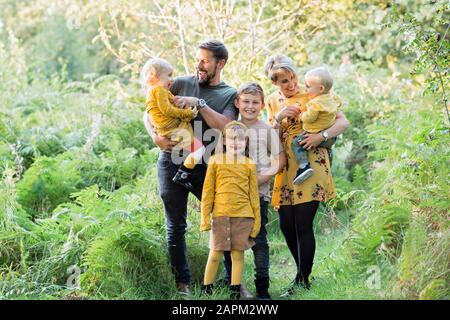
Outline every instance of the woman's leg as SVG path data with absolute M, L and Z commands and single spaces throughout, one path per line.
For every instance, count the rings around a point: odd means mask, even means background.
M 207 264 L 205 269 L 204 280 L 204 285 L 209 285 L 213 283 L 215 279 L 218 269 L 220 261 L 221 262 L 223 254 L 223 251 L 218 251 L 210 250 L 208 259 Z
M 234 250 L 232 250 L 231 253 L 232 266 L 231 285 L 240 285 L 242 280 L 244 265 L 244 251 Z
M 299 261 L 299 249 L 298 245 L 296 228 L 295 221 L 295 217 L 293 209 L 293 206 L 286 205 L 280 207 L 279 212 L 279 220 L 280 228 L 284 236 L 289 249 L 291 253 L 295 260 L 296 265 L 298 271 L 300 266 Z
M 295 205 L 293 210 L 295 217 L 295 222 L 297 234 L 298 250 L 299 248 L 298 254 L 300 262 L 299 275 L 299 280 L 304 282 L 307 286 L 309 283 L 309 276 L 312 269 L 315 252 L 315 239 L 313 227 L 313 221 L 319 205 L 319 201 L 312 201 L 305 203 Z

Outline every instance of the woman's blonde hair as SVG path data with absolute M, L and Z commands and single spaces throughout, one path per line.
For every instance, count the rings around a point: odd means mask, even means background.
M 282 71 L 286 71 L 291 73 L 297 76 L 297 71 L 294 64 L 293 60 L 285 55 L 278 54 L 269 57 L 265 63 L 264 69 L 265 73 L 272 81 L 277 82 L 278 74 Z
M 164 59 L 160 58 L 151 58 L 145 63 L 141 71 L 140 78 L 140 82 L 143 89 L 147 89 L 148 87 L 148 80 L 151 75 L 157 77 L 155 78 L 159 78 L 159 77 L 162 73 L 167 72 L 169 73 L 173 71 L 173 68 L 169 62 Z

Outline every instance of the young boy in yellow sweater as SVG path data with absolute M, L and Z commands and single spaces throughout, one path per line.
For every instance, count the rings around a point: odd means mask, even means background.
M 299 115 L 303 124 L 303 130 L 306 131 L 293 139 L 292 145 L 292 149 L 296 157 L 297 163 L 299 167 L 295 178 L 294 179 L 294 184 L 300 184 L 313 175 L 313 170 L 310 166 L 308 159 L 307 151 L 303 149 L 300 145 L 305 133 L 317 133 L 325 130 L 332 126 L 335 122 L 338 109 L 342 104 L 340 98 L 336 95 L 330 92 L 333 84 L 332 76 L 326 68 L 320 67 L 309 71 L 305 75 L 305 85 L 309 100 L 306 104 L 306 110 Z M 319 146 L 322 147 L 331 147 L 332 142 L 327 143 L 328 137 L 324 135 L 325 139 Z
M 205 270 L 203 292 L 207 294 L 211 294 L 218 267 L 225 251 L 231 251 L 232 268 L 231 275 L 231 298 L 235 299 L 239 298 L 244 265 L 244 251 L 252 247 L 255 243 L 254 239 L 259 233 L 261 221 L 256 164 L 248 156 L 248 128 L 243 124 L 236 121 L 230 121 L 223 130 L 223 144 L 219 140 L 217 152 L 209 158 L 208 166 L 202 193 L 201 210 L 201 220 L 200 231 L 206 231 L 211 230 L 210 239 L 210 250 L 207 264 Z
M 149 59 L 144 66 L 141 75 L 143 81 L 149 88 L 146 103 L 146 109 L 149 115 L 150 121 L 156 133 L 160 136 L 164 136 L 178 143 L 174 149 L 174 153 L 183 149 L 191 152 L 180 167 L 173 179 L 174 182 L 190 190 L 194 190 L 191 179 L 191 174 L 196 164 L 200 162 L 203 156 L 205 149 L 201 142 L 194 137 L 191 124 L 191 120 L 196 117 L 198 112 L 197 108 L 181 109 L 175 106 L 173 102 L 174 97 L 169 90 L 173 82 L 172 76 L 173 68 L 166 60 L 158 58 L 153 59 Z

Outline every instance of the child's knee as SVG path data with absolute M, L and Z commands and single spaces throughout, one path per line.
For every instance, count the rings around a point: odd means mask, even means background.
M 239 251 L 235 250 L 237 251 L 231 251 L 231 257 L 233 262 L 237 262 L 238 263 L 243 261 L 244 259 L 244 253 L 243 251 Z
M 221 260 L 223 255 L 222 252 L 216 251 L 211 251 L 209 256 L 209 260 L 210 262 L 215 264 L 219 264 Z

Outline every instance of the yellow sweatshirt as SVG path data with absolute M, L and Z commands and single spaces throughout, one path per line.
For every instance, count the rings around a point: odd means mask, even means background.
M 301 114 L 301 119 L 303 123 L 303 129 L 308 132 L 313 133 L 317 133 L 330 127 L 334 124 L 336 118 L 336 114 L 338 110 L 342 103 L 340 98 L 336 95 L 329 93 L 327 94 L 320 95 L 312 99 L 308 102 L 306 104 L 307 111 Z
M 193 119 L 194 113 L 191 109 L 181 109 L 176 107 L 173 103 L 173 99 L 174 97 L 170 91 L 161 86 L 154 86 L 149 92 L 146 103 L 146 108 L 148 115 L 149 113 L 151 123 L 158 135 L 163 136 L 171 137 L 175 130 L 182 128 L 191 132 L 192 128 L 189 122 Z
M 256 165 L 251 159 L 244 157 L 237 164 L 232 159 L 228 161 L 225 154 L 217 154 L 210 157 L 202 193 L 201 210 L 201 221 L 200 230 L 205 231 L 211 229 L 211 212 L 213 217 L 225 216 L 232 217 L 243 217 L 254 218 L 254 222 L 251 237 L 256 237 L 259 232 L 261 222 Z

